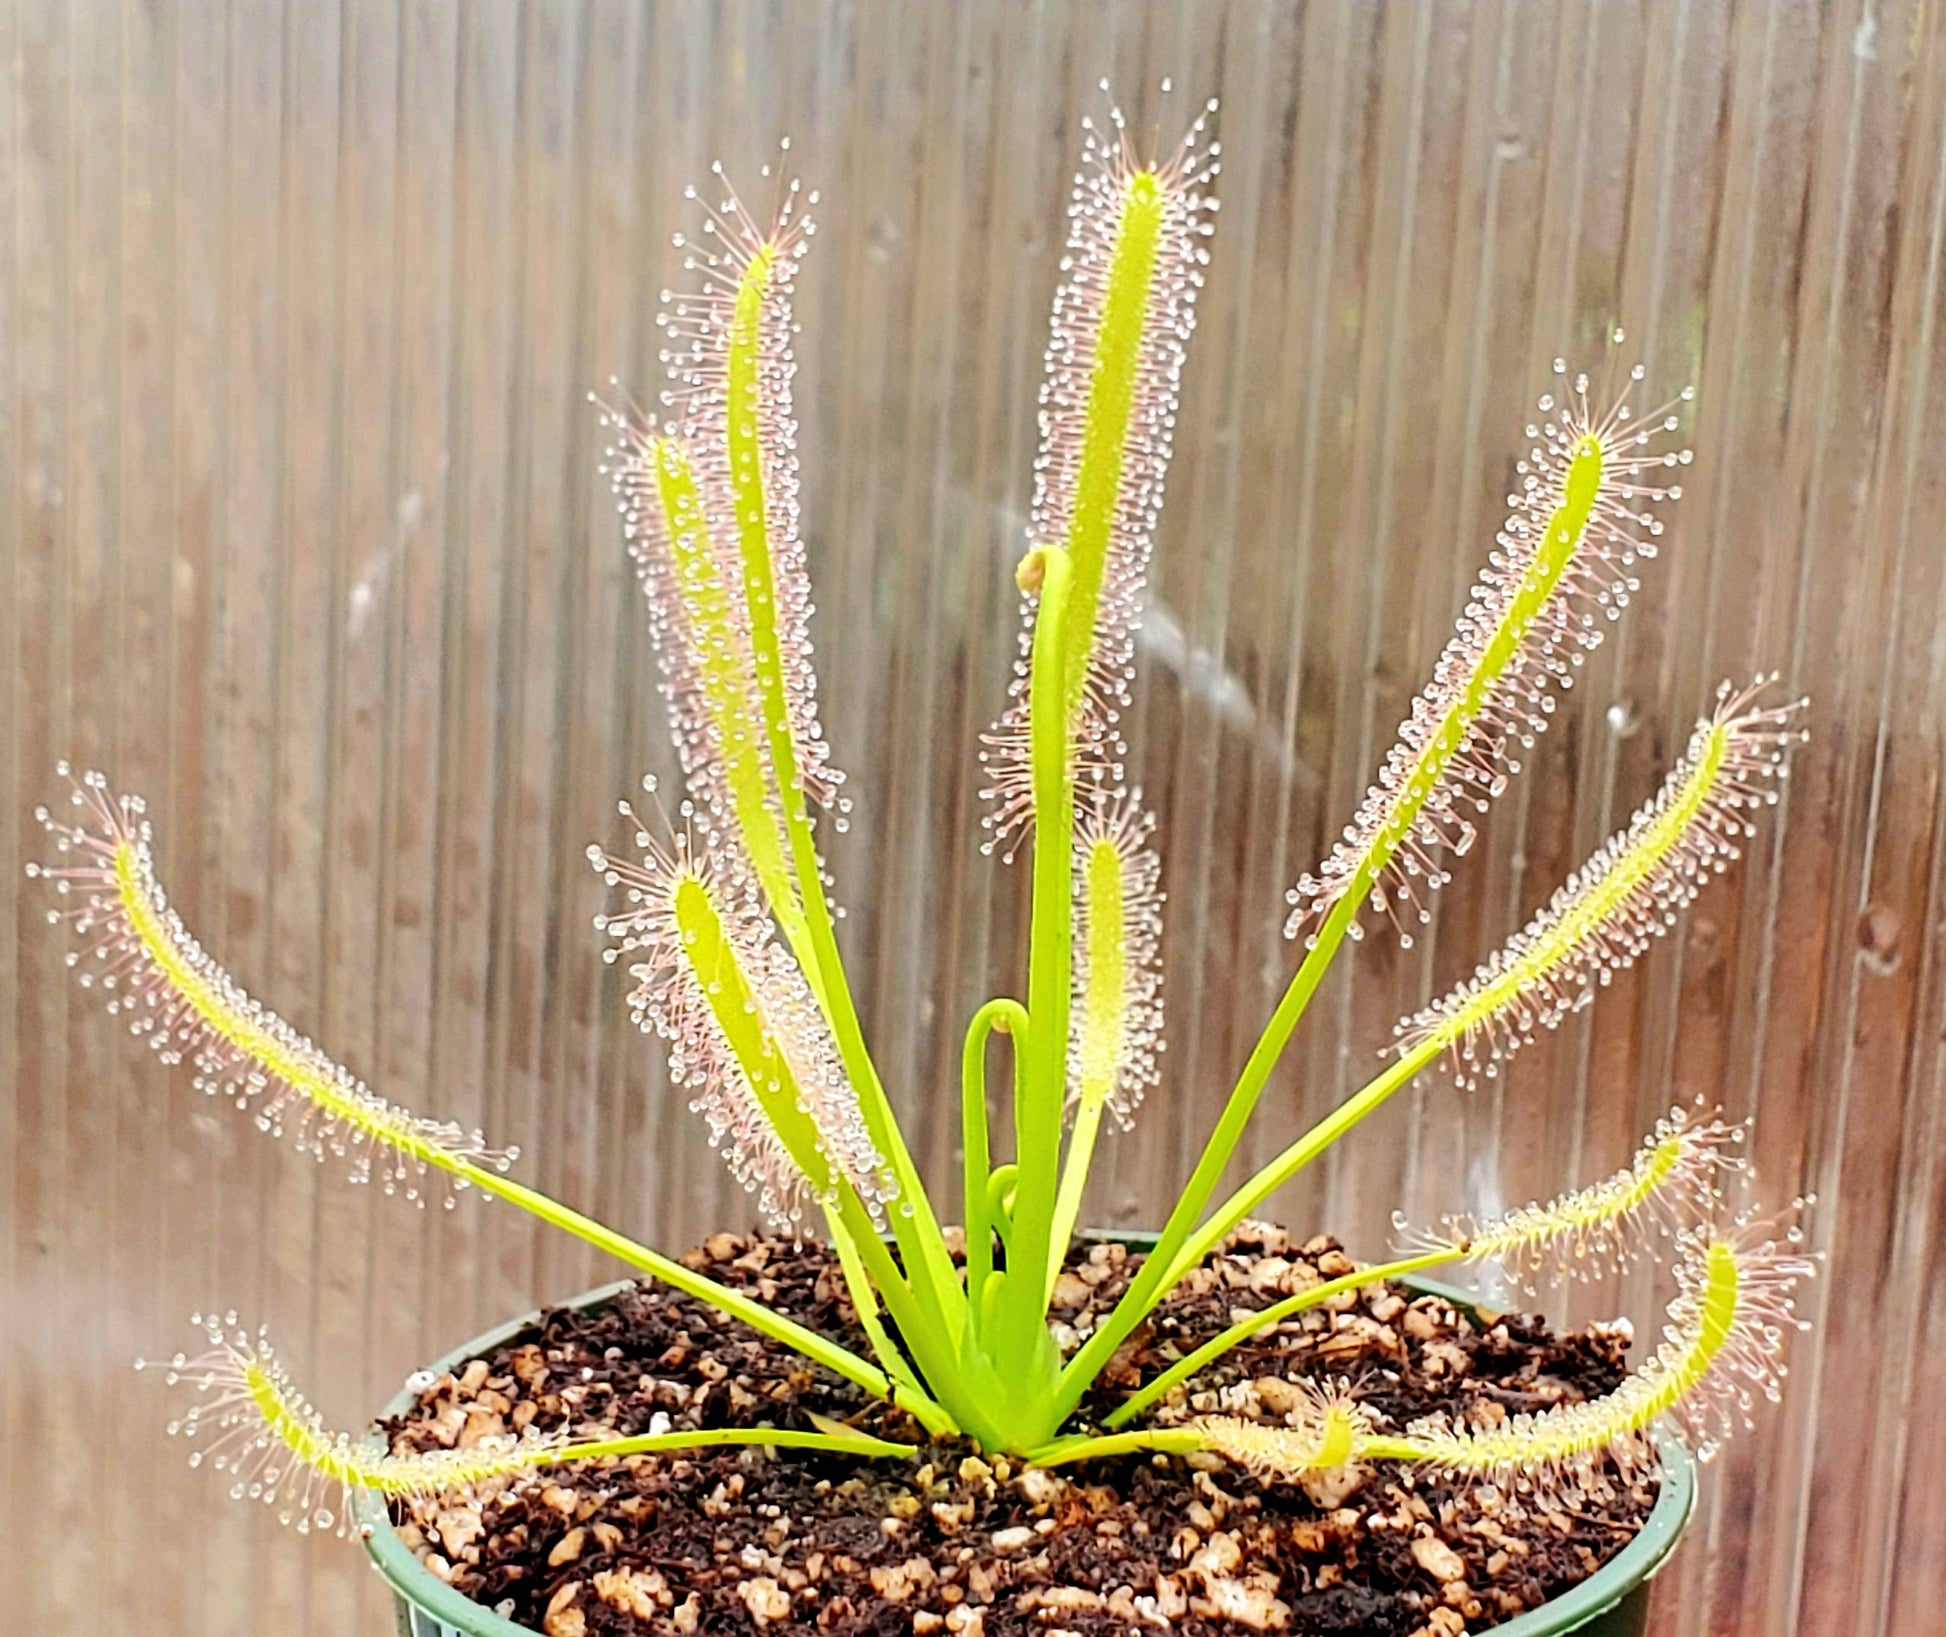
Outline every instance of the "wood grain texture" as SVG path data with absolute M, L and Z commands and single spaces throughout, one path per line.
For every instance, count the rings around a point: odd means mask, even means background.
M 1659 385 L 1697 384 L 1696 458 L 1662 556 L 1410 951 L 1374 937 L 1332 978 L 1265 1101 L 1251 1151 L 1265 1157 L 1362 1079 L 1395 1019 L 1465 972 L 1650 792 L 1720 677 L 1774 666 L 1814 697 L 1814 740 L 1746 865 L 1609 994 L 1476 1096 L 1428 1075 L 1278 1202 L 1285 1219 L 1381 1252 L 1395 1204 L 1417 1217 L 1540 1195 L 1612 1169 L 1670 1102 L 1701 1096 L 1757 1118 L 1763 1196 L 1817 1190 L 1811 1236 L 1830 1259 L 1787 1401 L 1710 1473 L 1696 1536 L 1657 1591 L 1670 1637 L 1916 1637 L 1934 1630 L 1946 1555 L 1946 985 L 1939 938 L 1946 909 L 1946 460 L 1935 419 L 1946 405 L 1946 23 L 1919 0 L 1060 3 L 306 0 L 0 2 L 0 861 L 28 858 L 63 753 L 151 796 L 175 901 L 240 979 L 396 1099 L 520 1144 L 524 1177 L 671 1250 L 748 1215 L 596 956 L 600 888 L 580 858 L 643 770 L 673 773 L 643 620 L 602 479 L 590 386 L 656 390 L 656 293 L 678 279 L 683 188 L 716 158 L 747 179 L 785 131 L 825 204 L 801 288 L 804 494 L 827 725 L 858 807 L 829 849 L 866 1022 L 921 1161 L 953 1198 L 958 1030 L 978 1000 L 1022 982 L 1026 877 L 979 855 L 976 735 L 998 710 L 1011 654 L 1039 369 L 1079 120 L 1109 76 L 1142 132 L 1222 96 L 1223 212 L 1186 387 L 1130 739 L 1167 859 L 1170 1053 L 1136 1132 L 1108 1143 L 1090 1214 L 1131 1226 L 1156 1220 L 1289 970 L 1280 896 L 1348 818 L 1493 538 L 1529 408 L 1556 354 L 1587 360 L 1617 321 Z M 384 1603 L 353 1549 L 284 1536 L 186 1468 L 130 1358 L 175 1347 L 192 1308 L 231 1304 L 267 1319 L 329 1413 L 355 1423 L 418 1362 L 492 1321 L 613 1271 L 497 1206 L 418 1216 L 274 1145 L 152 1061 L 70 990 L 41 903 L 8 862 L 0 881 L 0 1625 L 67 1634 L 381 1631 Z M 1654 1314 L 1653 1281 L 1634 1275 L 1563 1295 L 1561 1312 Z

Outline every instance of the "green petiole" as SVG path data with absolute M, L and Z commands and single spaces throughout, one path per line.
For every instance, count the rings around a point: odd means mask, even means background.
M 1201 1433 L 1188 1429 L 1143 1429 L 1105 1435 L 1074 1435 L 1050 1441 L 1028 1452 L 1026 1458 L 1035 1467 L 1050 1467 L 1087 1459 L 1098 1459 L 1137 1453 L 1190 1454 L 1204 1449 L 1207 1443 Z
M 1191 1264 L 1185 1257 L 1194 1224 L 1234 1153 L 1282 1052 L 1370 894 L 1412 826 L 1549 598 L 1557 591 L 1573 555 L 1585 537 L 1601 483 L 1602 449 L 1592 437 L 1578 445 L 1564 481 L 1563 493 L 1527 575 L 1483 649 L 1480 660 L 1400 786 L 1396 807 L 1375 833 L 1349 881 L 1328 914 L 1252 1053 L 1168 1221 L 1154 1253 L 1107 1322 L 1067 1367 L 1060 1399 L 1070 1410 L 1091 1378 Z M 1225 1206 L 1220 1218 L 1234 1226 L 1231 1208 L 1245 1193 L 1258 1200 L 1378 1106 L 1414 1069 L 1400 1077 L 1382 1076 L 1284 1153 Z M 1197 1245 L 1219 1242 L 1227 1226 L 1213 1236 L 1197 1233 Z M 1259 1186 L 1273 1172 L 1278 1180 Z
M 759 1428 L 708 1428 L 589 1442 L 541 1452 L 527 1465 L 556 1465 L 574 1461 L 620 1458 L 640 1453 L 677 1452 L 694 1448 L 741 1446 L 789 1448 L 872 1457 L 904 1458 L 917 1453 L 918 1447 L 854 1432 L 811 1432 L 789 1429 Z
M 1028 1035 L 1028 1014 L 1018 1001 L 1002 998 L 988 1001 L 975 1014 L 967 1030 L 962 1056 L 963 1189 L 966 1242 L 966 1288 L 971 1319 L 977 1323 L 993 1268 L 994 1215 L 989 1197 L 992 1172 L 986 1103 L 985 1054 L 988 1039 L 996 1031 L 1010 1036 L 1013 1051 L 1014 1085 L 1018 1086 L 1020 1066 Z
M 1256 1335 L 1343 1292 L 1390 1279 L 1400 1278 L 1460 1258 L 1465 1252 L 1455 1245 L 1390 1263 L 1361 1268 L 1294 1295 L 1246 1316 L 1184 1357 L 1133 1394 L 1102 1420 L 1105 1427 L 1117 1428 L 1191 1378 L 1229 1350 Z
M 996 1362 L 1013 1380 L 1033 1380 L 1052 1367 L 1052 1345 L 1044 1323 L 1060 1162 L 1072 967 L 1072 847 L 1074 791 L 1062 678 L 1073 565 L 1060 547 L 1042 546 L 1022 561 L 1023 582 L 1038 582 L 1039 598 L 1030 670 L 1030 717 L 1035 814 L 1028 998 L 1029 1032 L 1014 1103 L 1017 1175 L 1007 1269 L 999 1284 L 999 1329 L 993 1340 Z
M 513 1180 L 464 1161 L 440 1162 L 442 1168 L 473 1187 L 504 1200 L 559 1229 L 746 1324 L 877 1396 L 911 1407 L 916 1402 L 909 1390 L 898 1388 L 884 1372 L 842 1346 L 749 1298 Z
M 762 442 L 761 357 L 764 303 L 775 265 L 774 246 L 759 245 L 741 274 L 729 327 L 725 364 L 724 431 L 753 657 L 773 770 L 813 958 L 807 970 L 824 1009 L 873 1142 L 891 1170 L 899 1192 L 892 1208 L 892 1228 L 931 1324 L 957 1341 L 964 1308 L 958 1281 L 927 1195 L 866 1046 L 838 949 L 820 863 L 805 806 L 780 650 Z

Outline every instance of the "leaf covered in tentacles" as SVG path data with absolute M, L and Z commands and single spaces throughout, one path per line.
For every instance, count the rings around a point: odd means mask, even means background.
M 623 896 L 622 906 L 597 922 L 612 940 L 606 959 L 627 959 L 636 984 L 628 999 L 638 1026 L 668 1042 L 672 1078 L 690 1090 L 730 1168 L 774 1221 L 795 1226 L 813 1203 L 835 1201 L 840 1180 L 852 1185 L 869 1208 L 878 1209 L 890 1187 L 820 1010 L 799 967 L 775 938 L 769 916 L 751 884 L 694 847 L 686 833 L 661 842 L 624 803 L 622 812 L 636 827 L 637 860 L 616 859 L 598 847 L 588 849 L 591 863 Z
M 1645 373 L 1639 364 L 1604 409 L 1591 402 L 1589 378 L 1579 374 L 1565 392 L 1543 396 L 1506 522 L 1426 689 L 1417 697 L 1375 781 L 1331 854 L 1291 890 L 1287 935 L 1313 934 L 1340 899 L 1353 892 L 1393 920 L 1408 945 L 1413 924 L 1429 917 L 1423 895 L 1450 879 L 1446 860 L 1471 848 L 1477 819 L 1500 793 L 1555 710 L 1557 696 L 1638 588 L 1636 563 L 1653 555 L 1664 526 L 1654 507 L 1681 497 L 1673 475 L 1691 456 L 1660 441 L 1679 426 L 1673 403 L 1638 415 L 1631 401 Z
M 1764 708 L 1755 701 L 1773 677 L 1738 692 L 1724 682 L 1714 712 L 1696 725 L 1685 754 L 1654 797 L 1559 889 L 1527 926 L 1450 993 L 1397 1026 L 1398 1050 L 1403 1057 L 1428 1044 L 1451 1049 L 1449 1060 L 1462 1085 L 1492 1076 L 1537 1030 L 1557 1026 L 1665 934 L 1706 883 L 1738 858 L 1760 808 L 1776 803 L 1789 749 L 1806 737 L 1792 722 L 1805 701 Z
M 53 864 L 29 864 L 27 873 L 52 885 L 60 904 L 48 916 L 71 927 L 77 941 L 67 958 L 81 985 L 102 994 L 109 1014 L 118 1016 L 167 1063 L 190 1062 L 197 1087 L 253 1112 L 258 1127 L 270 1135 L 292 1135 L 300 1152 L 349 1159 L 352 1178 L 420 1203 L 433 1194 L 450 1207 L 468 1181 L 451 1167 L 471 1164 L 504 1173 L 518 1155 L 452 1123 L 425 1119 L 387 1101 L 277 1014 L 249 995 L 199 944 L 170 905 L 155 872 L 152 826 L 141 796 L 115 796 L 97 771 L 74 778 L 64 762 L 58 771 L 71 782 L 72 822 L 41 808 L 37 814 L 60 856 Z
M 1070 762 L 1082 787 L 1110 801 L 1120 794 L 1124 749 L 1118 723 L 1129 699 L 1137 627 L 1173 443 L 1180 381 L 1217 204 L 1210 190 L 1220 168 L 1220 145 L 1208 137 L 1211 102 L 1167 160 L 1147 163 L 1137 155 L 1119 108 L 1111 112 L 1108 132 L 1086 119 L 1083 163 L 1070 196 L 1069 235 L 1047 348 L 1030 542 L 1060 545 L 1073 561 L 1073 581 L 1063 667 Z M 990 781 L 987 847 L 1012 852 L 1034 817 L 1027 692 L 1036 595 L 1028 586 L 1009 708 L 987 738 L 983 758 Z

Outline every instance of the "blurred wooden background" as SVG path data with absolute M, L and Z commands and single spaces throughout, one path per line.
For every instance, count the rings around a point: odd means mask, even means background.
M 1946 25 L 1921 3 L 1023 4 L 5 0 L 0 14 L 0 1090 L 0 1625 L 40 1633 L 379 1633 L 387 1616 L 356 1548 L 283 1536 L 184 1465 L 161 1392 L 127 1364 L 186 1342 L 186 1314 L 215 1303 L 267 1318 L 328 1413 L 354 1424 L 418 1362 L 493 1320 L 613 1271 L 499 1206 L 426 1216 L 346 1186 L 159 1067 L 67 988 L 42 901 L 18 876 L 64 753 L 153 798 L 165 878 L 189 921 L 250 987 L 396 1098 L 521 1144 L 523 1176 L 672 1250 L 747 1215 L 597 959 L 587 841 L 618 838 L 613 800 L 668 759 L 643 622 L 602 481 L 589 386 L 656 387 L 655 293 L 676 278 L 682 187 L 718 156 L 747 179 L 783 132 L 826 202 L 803 284 L 802 435 L 827 719 L 858 810 L 831 850 L 872 1033 L 926 1165 L 950 1188 L 958 1029 L 978 999 L 1019 982 L 1024 879 L 978 854 L 975 737 L 1003 697 L 1034 435 L 1035 390 L 1079 120 L 1110 76 L 1140 129 L 1172 138 L 1203 94 L 1223 97 L 1224 207 L 1186 391 L 1132 738 L 1169 862 L 1169 1084 L 1110 1151 L 1092 1214 L 1111 1224 L 1153 1222 L 1288 970 L 1280 896 L 1351 812 L 1492 538 L 1529 408 L 1556 353 L 1588 361 L 1614 321 L 1663 387 L 1696 382 L 1695 463 L 1663 557 L 1411 952 L 1375 937 L 1324 994 L 1259 1116 L 1265 1154 L 1366 1074 L 1394 1019 L 1474 963 L 1648 793 L 1720 678 L 1772 666 L 1815 695 L 1814 741 L 1754 854 L 1648 961 L 1490 1092 L 1461 1098 L 1430 1074 L 1280 1202 L 1285 1218 L 1381 1253 L 1395 1203 L 1417 1216 L 1547 1193 L 1615 1167 L 1657 1112 L 1696 1095 L 1756 1116 L 1764 1199 L 1816 1189 L 1812 1236 L 1830 1258 L 1788 1400 L 1710 1474 L 1699 1528 L 1663 1584 L 1660 1632 L 1835 1637 L 1936 1632 L 1946 1567 L 1946 1286 L 1941 1285 L 1943 824 Z M 1656 1291 L 1634 1277 L 1577 1294 L 1566 1312 L 1630 1309 L 1652 1334 Z

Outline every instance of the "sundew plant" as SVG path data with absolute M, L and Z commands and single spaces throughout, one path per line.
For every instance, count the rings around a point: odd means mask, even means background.
M 1009 692 L 981 751 L 990 782 L 987 850 L 1031 869 L 1031 938 L 1023 991 L 979 1006 L 963 1038 L 963 1253 L 914 1164 L 866 1041 L 840 954 L 818 827 L 842 821 L 842 779 L 819 721 L 797 476 L 793 292 L 817 197 L 781 180 L 767 221 L 726 189 L 683 258 L 690 288 L 664 299 L 668 382 L 659 417 L 608 409 L 612 476 L 647 606 L 685 786 L 674 806 L 622 804 L 628 844 L 589 852 L 613 899 L 598 927 L 634 982 L 629 1004 L 767 1218 L 833 1246 L 870 1351 L 858 1353 L 511 1179 L 512 1151 L 392 1103 L 239 988 L 169 907 L 143 802 L 83 773 L 62 816 L 42 815 L 58 856 L 34 867 L 77 940 L 68 962 L 157 1052 L 301 1147 L 418 1201 L 472 1189 L 534 1214 L 904 1410 L 915 1435 L 1050 1465 L 1136 1450 L 1212 1452 L 1273 1480 L 1379 1460 L 1427 1466 L 1508 1488 L 1582 1484 L 1654 1459 L 1653 1427 L 1673 1420 L 1706 1455 L 1760 1393 L 1777 1396 L 1795 1283 L 1810 1272 L 1794 1227 L 1729 1215 L 1722 1196 L 1743 1130 L 1679 1109 L 1655 1128 L 1630 1167 L 1590 1188 L 1492 1220 L 1452 1218 L 1375 1264 L 1248 1314 L 1104 1411 L 1089 1389 L 1158 1304 L 1272 1194 L 1423 1070 L 1450 1064 L 1456 1097 L 1629 966 L 1731 860 L 1783 777 L 1798 706 L 1725 683 L 1658 791 L 1473 977 L 1400 1024 L 1388 1065 L 1226 1197 L 1218 1191 L 1277 1062 L 1333 961 L 1371 925 L 1409 939 L 1656 550 L 1689 453 L 1673 445 L 1687 397 L 1644 408 L 1639 365 L 1598 384 L 1562 365 L 1528 432 L 1508 510 L 1449 642 L 1341 840 L 1289 893 L 1293 973 L 1138 1273 L 1094 1331 L 1063 1353 L 1048 1312 L 1102 1132 L 1126 1124 L 1161 1071 L 1163 918 L 1153 818 L 1126 780 L 1120 729 L 1194 321 L 1216 217 L 1212 103 L 1164 159 L 1143 159 L 1118 116 L 1086 133 L 1048 341 L 1032 514 L 1020 567 L 1022 638 Z M 1182 1413 L 1184 1384 L 1239 1341 L 1364 1282 L 1492 1258 L 1516 1278 L 1584 1270 L 1634 1253 L 1666 1261 L 1677 1285 L 1660 1345 L 1613 1394 L 1484 1429 L 1435 1422 L 1380 1428 L 1345 1384 L 1312 1383 L 1282 1426 Z M 325 1427 L 257 1333 L 230 1316 L 202 1321 L 207 1347 L 164 1368 L 200 1392 L 178 1429 L 235 1483 L 306 1527 L 357 1527 L 376 1515 L 360 1498 L 439 1494 L 535 1468 L 715 1442 L 901 1458 L 919 1448 L 832 1425 L 511 1440 L 405 1456 Z M 988 1059 L 1010 1069 L 1009 1133 L 989 1130 Z

